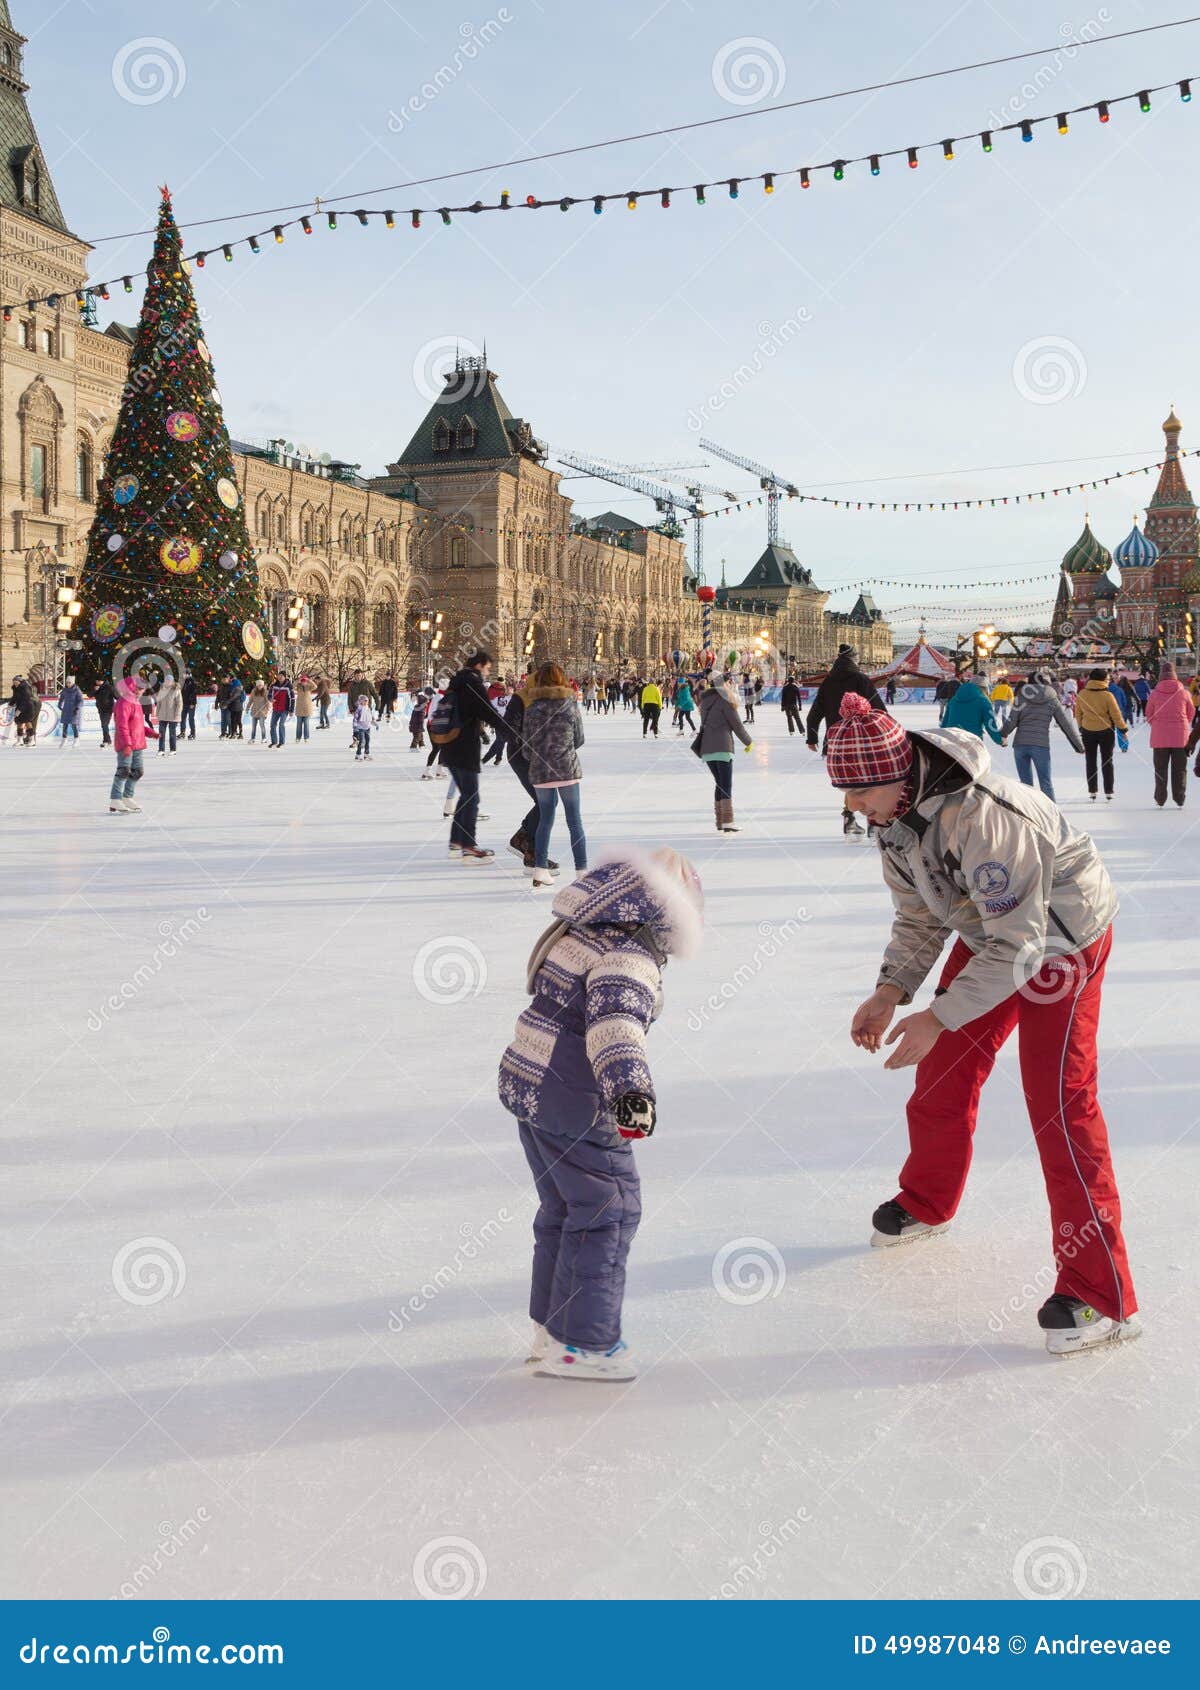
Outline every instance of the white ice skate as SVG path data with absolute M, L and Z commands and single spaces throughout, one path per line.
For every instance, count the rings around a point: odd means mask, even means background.
M 554 1342 L 546 1328 L 535 1321 L 529 1347 L 529 1353 L 525 1359 L 525 1365 L 532 1365 L 541 1362 L 547 1355 Z
M 569 1345 L 562 1345 L 552 1341 L 544 1358 L 536 1364 L 535 1372 L 537 1376 L 615 1383 L 631 1381 L 637 1377 L 637 1371 L 624 1342 L 620 1340 L 610 1350 L 593 1352 Z
M 127 812 L 134 813 L 141 813 L 142 807 L 136 803 L 133 799 L 128 797 L 120 800 L 122 808 Z
M 456 800 L 451 800 L 443 804 L 443 818 L 448 818 L 453 816 L 456 808 Z
M 553 876 L 548 868 L 534 867 L 531 879 L 531 889 L 535 891 L 553 885 Z
M 1105 1316 L 1081 1300 L 1064 1294 L 1055 1294 L 1039 1309 L 1038 1324 L 1046 1333 L 1046 1347 L 1049 1353 L 1056 1355 L 1072 1355 L 1098 1346 L 1134 1340 L 1141 1336 L 1142 1326 L 1138 1314 L 1132 1314 L 1125 1321 Z
M 890 1248 L 923 1238 L 935 1236 L 947 1230 L 950 1223 L 946 1222 L 934 1225 L 923 1223 L 912 1216 L 897 1201 L 891 1200 L 877 1207 L 872 1218 L 874 1230 L 870 1241 L 872 1248 Z

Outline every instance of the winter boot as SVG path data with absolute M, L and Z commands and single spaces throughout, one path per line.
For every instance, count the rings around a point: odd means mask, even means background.
M 714 798 L 714 817 L 716 830 L 719 832 L 723 831 L 722 806 L 722 800 L 719 798 Z
M 889 1248 L 922 1238 L 933 1236 L 947 1230 L 950 1222 L 928 1225 L 917 1220 L 911 1215 L 895 1200 L 889 1200 L 878 1207 L 872 1217 L 874 1230 L 870 1242 L 873 1248 Z
M 535 1365 L 535 1373 L 539 1376 L 617 1383 L 631 1381 L 638 1376 L 624 1341 L 620 1340 L 608 1351 L 588 1351 L 575 1346 L 558 1344 L 552 1340 L 545 1357 Z
M 859 824 L 853 812 L 847 810 L 843 812 L 843 833 L 847 836 L 858 836 L 862 834 L 863 830 Z
M 734 821 L 733 806 L 731 799 L 721 799 L 719 803 L 719 822 L 720 830 L 727 833 L 740 832 Z
M 1038 1312 L 1038 1324 L 1046 1333 L 1046 1347 L 1049 1353 L 1059 1355 L 1074 1354 L 1096 1346 L 1139 1338 L 1143 1329 L 1136 1313 L 1123 1320 L 1114 1319 L 1103 1315 L 1080 1299 L 1064 1294 L 1053 1294 Z
M 508 843 L 508 848 L 524 860 L 531 859 L 532 851 L 532 843 L 519 828 L 510 839 Z

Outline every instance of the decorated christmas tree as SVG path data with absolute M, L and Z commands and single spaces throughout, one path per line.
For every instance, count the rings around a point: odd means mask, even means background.
M 170 667 L 191 672 L 203 692 L 232 672 L 247 681 L 266 674 L 268 652 L 261 594 L 230 442 L 168 191 L 164 187 L 152 260 L 118 420 L 100 486 L 78 593 L 84 604 L 82 676 L 93 684 L 122 652 L 124 673 L 136 668 L 142 654 L 170 655 Z

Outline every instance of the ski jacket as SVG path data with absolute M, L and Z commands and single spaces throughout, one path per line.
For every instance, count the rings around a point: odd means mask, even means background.
M 963 729 L 981 739 L 985 731 L 997 743 L 1002 743 L 1001 736 L 996 724 L 991 702 L 977 685 L 969 681 L 963 681 L 947 704 L 942 721 L 943 727 Z
M 1050 729 L 1052 722 L 1057 724 L 1075 750 L 1082 752 L 1083 746 L 1077 725 L 1049 685 L 1033 681 L 1022 686 L 1009 719 L 1002 731 L 1003 740 L 1011 738 L 1016 746 L 1048 747 L 1050 743 Z
M 736 704 L 730 695 L 718 687 L 708 689 L 701 695 L 699 706 L 701 723 L 697 744 L 698 754 L 703 758 L 732 756 L 735 735 L 747 747 L 752 743 Z
M 352 719 L 354 732 L 365 732 L 371 729 L 374 719 L 372 708 L 370 702 L 365 695 L 361 695 L 355 707 Z
M 1074 714 L 1082 730 L 1100 732 L 1110 729 L 1125 729 L 1127 724 L 1116 700 L 1106 681 L 1089 679 L 1085 686 L 1077 693 L 1074 704 Z
M 198 692 L 196 683 L 193 677 L 189 675 L 184 680 L 181 687 L 182 703 L 185 710 L 192 710 L 197 706 Z
M 585 742 L 581 710 L 571 686 L 536 686 L 527 687 L 524 696 L 523 737 L 531 784 L 535 786 L 557 786 L 576 783 L 582 779 L 582 768 L 577 752 Z
M 841 703 L 847 693 L 854 692 L 868 699 L 873 709 L 885 710 L 885 704 L 873 683 L 862 671 L 849 653 L 843 653 L 835 658 L 825 678 L 818 687 L 809 712 L 806 727 L 806 739 L 809 744 L 817 745 L 821 725 L 833 723 L 839 719 Z
M 884 874 L 895 908 L 893 927 L 877 983 L 897 985 L 909 1003 L 934 965 L 950 933 L 958 933 L 973 954 L 970 962 L 936 1000 L 936 1019 L 953 1031 L 995 1008 L 1036 973 L 1044 958 L 1080 953 L 1108 930 L 1119 904 L 1093 839 L 1074 829 L 1054 803 L 1034 788 L 992 772 L 984 742 L 961 730 L 942 728 L 909 735 L 915 753 L 912 807 L 877 833 Z
M 683 714 L 691 713 L 694 707 L 694 700 L 690 685 L 686 682 L 681 682 L 675 692 L 674 703 L 676 709 Z
M 640 703 L 643 708 L 649 705 L 656 705 L 661 707 L 663 701 L 661 691 L 655 682 L 648 682 L 642 689 L 640 697 Z
M 132 680 L 127 678 L 120 683 L 114 708 L 113 729 L 113 743 L 118 755 L 135 750 L 144 750 L 147 744 L 146 723 L 140 696 L 141 690 Z
M 800 688 L 795 681 L 787 681 L 781 690 L 780 701 L 781 707 L 785 712 L 798 710 L 803 702 Z
M 290 684 L 285 682 L 274 685 L 271 691 L 271 713 L 289 715 L 294 708 L 294 694 Z
M 690 956 L 699 948 L 701 927 L 699 907 L 657 861 L 639 851 L 624 850 L 557 892 L 552 909 L 554 921 L 535 946 L 527 968 L 527 988 L 533 1001 L 519 1016 L 513 1040 L 500 1060 L 499 1099 L 512 1114 L 548 1132 L 615 1145 L 621 1142 L 611 1111 L 617 1099 L 632 1092 L 655 1098 L 644 1035 L 662 1008 L 662 970 L 669 955 Z
M 97 685 L 93 696 L 98 713 L 102 719 L 111 718 L 115 702 L 116 695 L 112 686 L 108 681 L 103 681 Z
M 1160 679 L 1146 703 L 1146 717 L 1151 726 L 1150 745 L 1152 749 L 1185 747 L 1188 743 L 1192 723 L 1196 709 L 1188 689 L 1177 679 Z
M 181 689 L 178 683 L 172 680 L 163 682 L 154 697 L 155 713 L 159 722 L 177 723 L 181 720 L 183 707 Z

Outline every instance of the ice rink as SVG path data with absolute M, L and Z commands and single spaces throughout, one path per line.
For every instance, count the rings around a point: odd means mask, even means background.
M 766 705 L 736 772 L 737 837 L 713 832 L 710 781 L 682 737 L 643 742 L 635 717 L 588 718 L 583 807 L 591 847 L 667 842 L 693 855 L 705 883 L 707 938 L 699 959 L 667 968 L 665 1012 L 649 1036 L 661 1127 L 639 1151 L 646 1216 L 631 1259 L 626 1335 L 643 1368 L 632 1387 L 535 1380 L 523 1366 L 532 1189 L 513 1123 L 496 1101 L 496 1065 L 524 999 L 525 956 L 550 914 L 504 846 L 527 802 L 509 772 L 486 771 L 481 839 L 499 854 L 486 868 L 447 859 L 442 782 L 422 783 L 402 725 L 375 734 L 375 761 L 355 767 L 343 724 L 283 753 L 205 736 L 165 762 L 149 754 L 139 816 L 107 814 L 111 754 L 93 743 L 0 748 L 3 951 L 3 1590 L 17 1597 L 412 1597 L 458 1589 L 491 1597 L 1005 1597 L 1058 1590 L 1095 1599 L 1193 1595 L 1197 1493 L 1196 1238 L 1200 782 L 1182 813 L 1153 807 L 1145 726 L 1135 728 L 1112 805 L 1087 803 L 1080 756 L 1054 745 L 1059 801 L 1099 842 L 1122 899 L 1102 1021 L 1102 1082 L 1146 1334 L 1140 1343 L 1058 1362 L 1045 1355 L 1035 1310 L 1052 1288 L 1046 1201 L 1010 1048 L 985 1094 L 972 1181 L 950 1234 L 897 1252 L 868 1250 L 871 1209 L 895 1192 L 910 1079 L 849 1044 L 850 1013 L 872 987 L 891 912 L 873 846 L 844 840 L 822 764 Z

